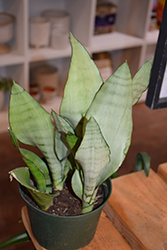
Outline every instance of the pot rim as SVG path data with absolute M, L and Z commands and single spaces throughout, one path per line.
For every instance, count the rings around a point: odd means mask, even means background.
M 94 210 L 91 211 L 91 212 L 79 215 L 71 216 L 54 215 L 35 207 L 36 206 L 34 206 L 25 198 L 23 194 L 25 192 L 22 189 L 23 186 L 19 183 L 19 191 L 23 199 L 27 205 L 31 207 L 31 208 L 37 212 L 39 212 L 47 216 L 47 215 L 53 217 L 53 218 L 56 217 L 69 219 L 82 217 L 84 216 L 88 216 L 90 214 L 98 212 L 100 209 L 104 207 L 104 206 L 107 202 L 110 197 L 112 189 L 111 179 L 109 177 L 108 179 L 104 181 L 102 185 L 107 182 L 108 193 L 106 197 L 104 202 L 98 207 Z
M 12 19 L 6 22 L 0 23 L 0 26 L 2 26 L 12 23 L 16 20 L 16 17 L 13 15 L 9 13 L 4 12 L 0 12 L 0 15 L 7 16 L 8 16 Z

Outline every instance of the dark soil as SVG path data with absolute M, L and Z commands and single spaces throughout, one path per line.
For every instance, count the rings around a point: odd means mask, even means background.
M 73 216 L 82 214 L 82 206 L 81 201 L 73 192 L 69 186 L 65 184 L 64 189 L 60 191 L 60 193 L 59 195 L 54 197 L 53 201 L 53 205 L 48 208 L 47 212 L 54 215 L 67 216 Z M 102 186 L 100 186 L 98 190 L 94 206 L 94 210 L 95 209 L 101 205 L 104 201 L 104 192 Z M 32 200 L 29 194 L 26 194 L 25 197 L 31 204 L 39 208 L 37 204 Z

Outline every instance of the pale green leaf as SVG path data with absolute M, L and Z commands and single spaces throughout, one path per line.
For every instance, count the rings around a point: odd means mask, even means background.
M 14 82 L 11 92 L 10 102 L 9 109 L 9 120 L 10 126 L 12 130 L 20 142 L 30 145 L 37 146 L 41 151 L 45 157 L 47 161 L 52 175 L 53 181 L 54 186 L 58 189 L 60 189 L 63 187 L 59 185 L 62 181 L 61 171 L 61 164 L 58 160 L 55 154 L 54 149 L 54 127 L 51 120 L 51 115 L 37 102 L 20 86 Z
M 71 149 L 73 149 L 73 148 L 76 144 L 78 140 L 78 137 L 76 135 L 69 132 L 68 132 L 66 136 L 66 140 Z
M 66 133 L 70 132 L 74 134 L 75 133 L 73 128 L 71 124 L 66 119 L 59 115 L 58 115 L 53 109 L 51 113 L 55 123 L 56 129 L 60 132 L 68 134 Z
M 12 142 L 14 146 L 18 149 L 24 161 L 30 170 L 36 182 L 37 187 L 39 191 L 48 192 L 52 192 L 52 188 L 50 185 L 52 184 L 51 181 L 48 169 L 46 165 L 43 160 L 34 153 L 26 149 L 20 148 L 16 137 L 11 129 L 9 129 L 9 134 L 10 132 Z M 48 186 L 50 187 L 46 187 L 46 185 Z
M 85 133 L 82 141 L 81 144 L 76 153 L 75 158 L 77 160 L 81 166 L 83 171 L 84 181 L 84 193 L 83 198 L 84 202 L 89 203 L 91 200 L 96 187 L 97 179 L 99 175 L 110 160 L 110 151 L 108 146 L 95 119 L 92 116 L 87 123 L 85 130 Z
M 62 174 L 64 182 L 65 181 L 67 177 L 69 172 L 72 168 L 70 161 L 66 158 L 63 162 L 64 163 L 63 166 L 63 173 Z
M 83 184 L 81 179 L 80 172 L 77 168 L 73 174 L 71 184 L 72 184 L 72 188 L 77 197 L 81 199 L 82 201 L 83 191 Z
M 149 84 L 151 68 L 152 68 L 152 59 L 143 64 L 143 65 L 135 75 L 132 82 L 133 84 L 133 105 L 139 100 L 142 94 L 147 88 Z
M 61 161 L 65 158 L 67 157 L 68 149 L 65 143 L 63 142 L 66 142 L 65 135 L 60 133 L 56 128 L 55 135 L 55 151 L 58 159 Z
M 78 123 L 85 114 L 93 99 L 95 95 L 102 83 L 102 79 L 98 69 L 88 53 L 84 47 L 70 34 L 70 40 L 72 48 L 72 56 L 71 61 L 70 68 L 67 81 L 64 92 L 64 96 L 60 108 L 60 112 L 61 116 L 66 117 L 72 124 L 75 129 Z
M 21 168 L 17 168 L 9 172 L 10 176 L 10 178 L 14 177 L 20 184 L 27 188 L 30 193 L 31 194 L 33 198 L 40 207 L 41 209 L 45 210 L 50 206 L 53 204 L 53 197 L 57 195 L 58 195 L 58 193 L 52 194 L 47 194 L 43 192 L 39 192 L 39 190 L 37 190 L 37 188 L 30 184 L 30 174 L 28 168 L 24 167 L 19 167 Z
M 124 159 L 131 142 L 132 124 L 132 81 L 130 71 L 128 66 L 126 62 L 120 66 L 113 75 L 111 75 L 108 79 L 103 85 L 100 90 L 97 94 L 90 107 L 86 116 L 88 120 L 92 115 L 96 120 L 106 141 L 110 148 L 111 152 L 111 160 L 104 169 L 100 176 L 98 180 L 97 185 L 99 185 L 116 171 L 122 163 Z

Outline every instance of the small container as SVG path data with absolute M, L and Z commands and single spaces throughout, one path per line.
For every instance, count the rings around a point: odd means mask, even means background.
M 47 86 L 48 87 L 44 87 L 42 90 L 42 102 L 47 103 L 52 101 L 55 97 L 57 93 L 57 89 L 53 88 L 54 87 Z
M 111 54 L 108 52 L 100 52 L 98 53 L 94 53 L 92 57 L 101 74 L 102 78 L 104 82 L 112 75 L 113 71 L 113 66 Z
M 70 17 L 68 13 L 68 12 L 60 10 L 47 10 L 43 12 L 42 11 L 42 16 L 43 16 L 49 19 L 51 23 L 50 44 L 53 49 L 64 49 L 68 47 L 69 43 L 69 35 Z
M 12 15 L 7 13 L 0 13 L 0 35 L 1 33 L 0 38 L 0 54 L 8 53 L 10 50 L 10 46 L 7 44 L 6 43 L 10 41 L 13 37 L 13 24 L 15 20 L 15 16 Z
M 65 31 L 61 30 L 56 30 L 58 29 L 53 28 L 51 32 L 51 47 L 58 50 L 61 49 L 66 49 L 69 45 L 69 34 L 68 32 L 64 30 Z
M 50 22 L 47 18 L 43 17 L 34 17 L 30 19 L 30 46 L 37 48 L 43 47 L 47 47 L 49 45 L 50 27 Z
M 38 102 L 39 102 L 41 98 L 41 94 L 38 86 L 33 86 L 31 87 L 30 85 L 30 92 L 29 92 L 32 97 Z
M 55 10 L 49 9 L 51 10 L 46 10 L 42 12 L 42 16 L 50 20 L 51 24 L 51 29 L 53 28 L 62 31 L 60 30 L 65 30 L 65 31 L 69 32 L 70 18 L 69 13 L 65 11 L 59 10 Z
M 103 1 L 105 2 L 99 2 L 97 5 L 96 9 L 95 24 L 95 32 L 94 30 L 95 35 L 98 34 L 110 33 L 114 31 L 116 19 L 117 11 L 117 6 L 108 1 Z
M 32 77 L 33 81 L 37 83 L 40 89 L 41 93 L 45 87 L 50 87 L 54 88 L 58 93 L 59 82 L 58 69 L 55 67 L 45 64 L 42 65 L 37 67 L 35 67 L 32 71 Z

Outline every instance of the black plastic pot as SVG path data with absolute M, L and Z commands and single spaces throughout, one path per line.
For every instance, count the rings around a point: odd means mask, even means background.
M 58 216 L 47 213 L 41 210 L 36 208 L 32 205 L 25 199 L 23 190 L 21 185 L 19 189 L 22 197 L 26 203 L 29 215 L 32 231 L 36 239 L 41 246 L 49 250 L 75 250 L 83 247 L 89 244 L 93 238 L 97 227 L 100 215 L 104 206 L 108 200 L 111 194 L 111 183 L 110 179 L 105 181 L 103 186 L 105 194 L 105 202 L 99 207 L 93 211 L 89 213 L 76 216 Z

